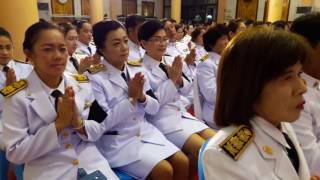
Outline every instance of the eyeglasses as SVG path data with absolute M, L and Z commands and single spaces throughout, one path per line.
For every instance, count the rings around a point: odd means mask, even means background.
M 163 43 L 167 44 L 169 40 L 168 39 L 167 37 L 163 38 L 157 37 L 152 37 L 154 38 L 150 38 L 148 41 L 153 43 L 157 45 L 161 45 L 159 44 Z

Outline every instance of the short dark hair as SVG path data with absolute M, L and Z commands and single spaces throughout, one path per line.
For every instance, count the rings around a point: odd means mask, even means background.
M 280 20 L 273 22 L 272 25 L 275 31 L 276 30 L 285 30 L 286 22 L 282 20 Z
M 258 100 L 265 85 L 272 80 L 276 79 L 282 75 L 286 69 L 298 63 L 302 63 L 309 58 L 309 46 L 300 36 L 284 31 L 275 31 L 264 28 L 254 28 L 241 34 L 230 41 L 221 58 L 218 69 L 217 82 L 217 86 L 216 107 L 214 117 L 215 123 L 220 127 L 225 127 L 231 125 L 247 125 L 251 127 L 250 120 L 255 114 L 253 106 Z
M 225 25 L 221 24 L 217 24 L 217 25 L 213 27 L 208 29 L 207 31 L 203 36 L 203 41 L 205 50 L 209 52 L 212 51 L 212 46 L 214 46 L 219 38 L 220 38 L 225 35 L 228 36 L 228 29 Z
M 109 32 L 112 31 L 116 30 L 120 28 L 124 29 L 125 31 L 125 27 L 119 22 L 114 20 L 108 20 L 106 21 L 101 21 L 97 23 L 93 26 L 93 39 L 95 44 L 97 48 L 97 52 L 101 55 L 102 55 L 99 49 L 101 49 L 105 47 L 104 45 L 105 45 L 106 38 Z
M 75 20 L 71 23 L 76 27 L 76 29 L 79 34 L 80 29 L 82 28 L 85 23 L 91 24 L 87 21 L 85 20 Z
M 69 31 L 72 30 L 76 30 L 76 27 L 70 23 L 64 22 L 60 23 L 58 25 L 62 31 L 63 31 L 65 36 L 66 36 Z
M 165 19 L 161 19 L 160 21 L 163 25 L 164 26 L 167 21 L 168 23 L 168 21 L 172 23 L 176 23 L 176 21 L 174 19 L 170 18 L 163 18 Z
M 255 22 L 251 19 L 246 19 L 244 22 L 245 25 L 248 26 L 255 24 L 253 23 Z
M 163 24 L 158 20 L 149 20 L 142 24 L 140 28 L 139 27 L 138 37 L 139 41 L 143 40 L 147 41 L 148 40 L 157 32 L 162 29 L 164 29 L 163 26 Z
M 0 27 L 0 36 L 4 36 L 8 38 L 8 40 L 9 38 L 11 42 L 12 40 L 11 35 L 10 34 L 7 30 L 2 27 Z
M 138 25 L 143 23 L 145 20 L 145 18 L 143 16 L 139 15 L 131 15 L 127 17 L 126 16 L 125 25 L 126 29 L 128 30 L 130 28 L 134 28 Z
M 64 36 L 64 34 L 61 29 L 57 26 L 51 23 L 45 21 L 42 21 L 35 23 L 28 28 L 25 33 L 25 38 L 23 44 L 23 49 L 26 50 L 32 50 L 32 49 L 34 45 L 38 39 L 40 32 L 46 30 L 57 30 L 63 34 Z
M 229 21 L 227 26 L 228 30 L 234 33 L 236 32 L 240 25 L 240 23 L 244 22 L 240 19 L 235 19 L 237 20 L 231 20 Z
M 201 33 L 204 29 L 204 28 L 199 26 L 198 28 L 197 26 L 191 34 L 191 41 L 194 42 L 195 42 L 197 38 Z
M 299 34 L 305 37 L 314 48 L 320 41 L 320 13 L 318 12 L 313 12 L 315 13 L 311 13 L 298 17 L 300 18 L 295 19 L 292 24 L 290 30 L 295 33 Z

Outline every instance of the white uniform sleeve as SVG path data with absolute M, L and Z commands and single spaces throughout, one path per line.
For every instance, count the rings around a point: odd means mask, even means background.
M 205 98 L 207 102 L 209 102 L 214 103 L 216 98 L 216 78 L 214 70 L 209 66 L 205 64 L 202 64 L 205 62 L 203 62 L 199 64 L 196 75 L 197 75 L 198 84 L 201 95 Z

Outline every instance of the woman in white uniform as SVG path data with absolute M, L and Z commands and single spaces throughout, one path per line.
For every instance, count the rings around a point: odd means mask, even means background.
M 218 126 L 223 127 L 209 142 L 204 151 L 203 160 L 205 179 L 244 179 L 248 180 L 259 179 L 273 179 L 310 180 L 309 170 L 302 150 L 290 123 L 298 119 L 305 103 L 303 95 L 306 91 L 305 83 L 300 76 L 302 72 L 302 63 L 308 59 L 308 48 L 301 37 L 282 31 L 274 31 L 262 28 L 249 30 L 234 38 L 225 50 L 218 69 L 217 100 L 214 120 Z
M 93 57 L 79 54 L 76 54 L 75 52 L 78 46 L 77 42 L 78 40 L 78 34 L 76 30 L 76 27 L 69 23 L 60 23 L 59 26 L 61 28 L 65 35 L 66 46 L 67 46 L 69 56 L 68 59 L 65 71 L 70 74 L 82 74 L 90 67 L 93 62 Z
M 143 68 L 130 65 L 127 61 L 129 51 L 128 44 L 128 37 L 125 29 L 118 21 L 103 21 L 94 25 L 93 30 L 94 41 L 97 46 L 99 52 L 104 58 L 101 64 L 89 69 L 90 74 L 89 78 L 94 90 L 94 95 L 105 112 L 109 114 L 109 119 L 104 122 L 106 131 L 96 144 L 99 149 L 108 160 L 112 168 L 116 168 L 125 172 L 139 179 L 188 179 L 188 159 L 176 146 L 166 139 L 160 131 L 146 120 L 146 114 L 157 114 L 159 107 L 159 103 L 150 86 L 146 77 L 144 77 Z
M 76 51 L 77 54 L 85 55 L 87 56 L 91 56 L 95 55 L 96 51 L 96 48 L 92 41 L 92 25 L 87 21 L 81 20 L 77 20 L 73 22 L 73 23 L 77 30 L 78 36 L 78 47 Z
M 68 55 L 63 32 L 56 26 L 46 22 L 40 22 L 34 24 L 27 29 L 23 45 L 24 51 L 29 60 L 34 64 L 34 71 L 24 80 L 20 80 L 6 87 L 2 92 L 5 97 L 3 116 L 3 134 L 6 147 L 6 155 L 9 161 L 15 163 L 20 164 L 25 163 L 24 176 L 24 180 L 33 179 L 76 179 L 81 168 L 91 175 L 98 178 L 104 176 L 110 179 L 118 179 L 109 167 L 108 163 L 95 146 L 92 141 L 96 140 L 92 132 L 94 132 L 102 126 L 94 120 L 97 120 L 92 114 L 95 102 L 92 93 L 80 87 L 77 81 L 72 78 L 63 75 Z M 99 120 L 101 122 L 106 116 Z M 86 106 L 90 103 L 92 106 Z M 89 118 L 93 120 L 84 120 Z
M 180 94 L 187 94 L 189 93 L 193 83 L 182 73 L 182 60 L 178 55 L 174 60 L 170 57 L 164 56 L 167 46 L 168 39 L 165 31 L 160 21 L 152 20 L 144 23 L 139 30 L 139 39 L 146 52 L 146 53 L 143 59 L 143 65 L 146 70 L 146 74 L 150 82 L 151 87 L 154 91 L 159 101 L 160 105 L 158 113 L 152 115 L 148 115 L 148 120 L 154 125 L 172 142 L 193 159 L 190 162 L 192 170 L 193 161 L 198 157 L 198 152 L 203 142 L 214 135 L 214 131 L 202 122 L 194 118 L 186 118 L 182 116 Z

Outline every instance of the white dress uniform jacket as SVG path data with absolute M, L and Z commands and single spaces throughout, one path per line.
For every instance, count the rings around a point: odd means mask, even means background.
M 66 73 L 71 74 L 78 74 L 78 72 L 72 61 L 71 62 L 70 57 L 69 55 L 65 70 Z M 80 65 L 81 58 L 82 59 L 84 58 L 88 55 L 77 54 L 75 53 L 72 55 L 73 59 L 74 57 L 76 61 L 77 59 L 78 65 Z
M 54 106 L 54 100 L 52 100 L 49 93 L 50 89 L 43 83 L 34 71 L 27 77 L 28 86 L 5 100 L 3 116 L 4 133 L 4 137 L 6 145 L 6 155 L 9 161 L 18 164 L 25 163 L 24 176 L 24 180 L 35 179 L 76 179 L 78 168 L 82 168 L 89 174 L 96 170 L 100 170 L 108 179 L 118 179 L 109 167 L 108 163 L 92 142 L 96 138 L 92 132 L 101 131 L 101 125 L 93 120 L 85 120 L 85 128 L 88 136 L 81 135 L 71 128 L 67 128 L 58 134 L 54 123 L 57 115 Z M 82 118 L 86 119 L 89 113 L 89 107 L 85 105 L 94 100 L 93 94 L 86 89 L 81 88 L 78 83 L 72 78 L 65 76 L 64 77 L 58 88 L 63 93 L 66 86 L 72 86 L 75 93 L 75 98 L 77 106 Z
M 103 123 L 105 127 L 106 131 L 99 141 L 95 143 L 99 149 L 106 158 L 112 167 L 117 167 L 124 166 L 137 161 L 141 159 L 144 154 L 141 151 L 141 142 L 154 144 L 160 146 L 165 145 L 167 141 L 161 133 L 152 125 L 146 121 L 145 116 L 146 113 L 154 115 L 158 112 L 159 104 L 157 100 L 146 94 L 146 101 L 143 103 L 137 103 L 136 105 L 132 105 L 128 97 L 128 87 L 126 82 L 121 76 L 121 72 L 110 64 L 105 59 L 102 62 L 106 69 L 95 74 L 90 74 L 89 78 L 94 90 L 94 94 L 99 103 L 108 114 L 108 118 Z M 130 66 L 126 65 L 124 71 L 127 75 L 125 76 L 132 79 L 134 76 L 141 68 L 136 69 Z M 145 92 L 151 89 L 148 82 L 145 82 L 144 90 Z M 161 155 L 153 155 L 157 157 Z
M 78 54 L 89 56 L 93 56 L 96 52 L 96 48 L 94 44 L 90 43 L 89 42 L 89 46 L 88 46 L 85 44 L 79 41 L 78 42 L 78 48 L 77 48 L 75 53 Z M 91 53 L 89 50 L 90 47 Z
M 160 109 L 158 113 L 149 117 L 148 120 L 158 128 L 161 132 L 165 134 L 181 130 L 182 126 L 181 127 L 182 120 L 181 113 L 181 109 L 180 94 L 188 94 L 192 88 L 192 84 L 183 77 L 183 84 L 184 84 L 182 88 L 177 88 L 173 82 L 173 81 L 169 79 L 163 70 L 158 67 L 160 63 L 149 56 L 146 53 L 143 60 L 143 64 L 146 69 L 146 74 L 150 82 L 151 87 L 154 91 L 159 101 L 160 105 Z M 164 56 L 162 62 L 162 63 L 171 65 L 172 61 L 172 58 Z
M 229 135 L 237 129 L 236 125 L 223 128 L 210 140 L 204 151 L 204 155 L 202 161 L 203 162 L 205 178 L 209 180 L 219 179 L 230 180 L 236 179 L 239 180 L 281 180 L 279 179 L 288 180 L 310 180 L 310 176 L 307 164 L 304 155 L 294 132 L 290 124 L 288 123 L 281 123 L 281 127 L 282 131 L 277 128 L 273 125 L 260 117 L 254 117 L 251 121 L 255 135 L 252 141 L 243 151 L 238 160 L 236 161 L 223 150 L 220 145 Z M 286 148 L 290 148 L 282 132 L 286 133 L 293 143 L 298 154 L 299 160 L 299 166 L 298 175 L 286 152 Z
M 205 60 L 200 63 L 197 67 L 197 72 L 196 72 L 198 84 L 199 89 L 202 101 L 202 117 L 206 122 L 209 126 L 215 129 L 218 129 L 213 120 L 213 117 L 216 100 L 216 81 L 218 66 L 220 58 L 220 55 L 217 54 L 213 52 L 209 52 L 208 55 L 208 59 Z
M 145 53 L 145 51 L 141 46 L 136 44 L 129 39 L 128 42 L 129 52 L 128 61 L 141 61 Z
M 13 69 L 15 71 L 16 79 L 19 80 L 25 78 L 29 75 L 33 68 L 34 67 L 29 64 L 26 64 L 26 63 L 14 60 L 10 60 L 8 64 L 7 65 L 8 67 Z M 2 123 L 1 118 L 2 120 L 3 102 L 3 97 L 0 93 L 0 150 L 4 150 L 5 148 L 2 137 Z M 6 75 L 2 68 L 5 66 L 0 65 L 0 89 L 4 88 L 6 85 Z
M 308 91 L 304 95 L 306 102 L 304 109 L 301 114 L 300 118 L 292 124 L 305 155 L 310 169 L 311 175 L 316 175 L 320 176 L 320 91 L 319 80 L 312 77 L 304 73 L 301 77 L 306 80 Z
M 208 53 L 204 48 L 202 45 L 200 45 L 196 44 L 195 47 L 196 51 L 196 55 L 195 62 L 197 65 L 201 62 L 201 59 L 205 57 Z

